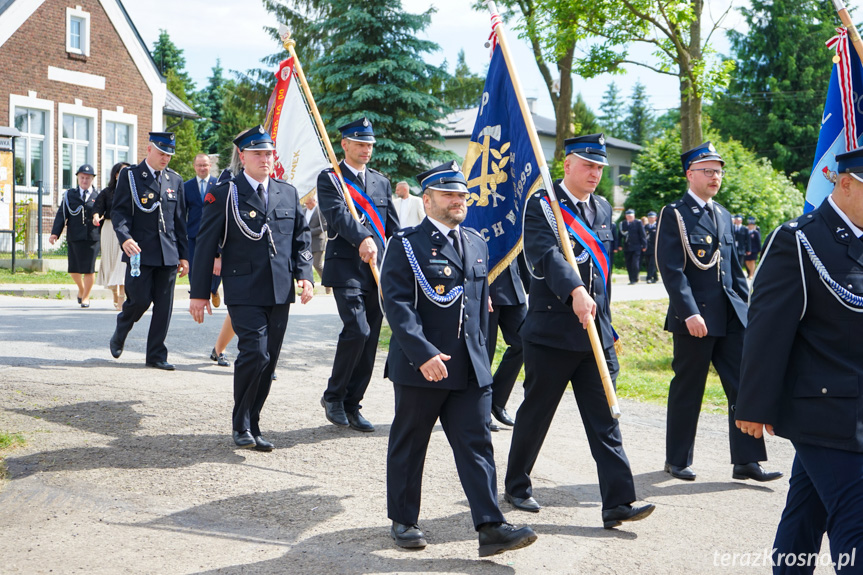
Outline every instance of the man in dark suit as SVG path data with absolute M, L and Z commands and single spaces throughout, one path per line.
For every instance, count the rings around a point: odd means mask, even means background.
M 126 338 L 134 323 L 140 319 L 152 303 L 153 310 L 147 342 L 146 366 L 172 371 L 175 367 L 167 361 L 167 349 L 164 342 L 170 322 L 177 271 L 182 278 L 189 272 L 185 202 L 180 175 L 167 167 L 175 150 L 174 134 L 167 132 L 150 132 L 146 161 L 123 169 L 120 173 L 115 192 L 112 213 L 114 229 L 124 254 L 122 260 L 128 264 L 133 256 L 140 256 L 140 274 L 135 276 L 132 264 L 126 267 L 125 289 L 127 298 L 117 318 L 116 328 L 109 342 L 109 347 L 113 357 L 118 358 L 122 353 Z
M 657 283 L 658 279 L 657 274 L 657 269 L 655 257 L 656 249 L 657 213 L 654 211 L 648 211 L 648 222 L 645 226 L 645 231 L 647 239 L 647 248 L 645 252 L 647 277 L 646 278 L 647 283 Z
M 374 427 L 360 412 L 362 399 L 371 379 L 383 316 L 378 297 L 378 290 L 370 265 L 379 266 L 382 260 L 384 243 L 400 225 L 392 199 L 391 183 L 384 175 L 367 167 L 372 154 L 375 139 L 372 125 L 365 117 L 338 128 L 342 135 L 341 145 L 346 157 L 340 164 L 340 170 L 361 218 L 358 222 L 349 212 L 340 182 L 332 169 L 324 170 L 318 177 L 317 186 L 320 208 L 327 222 L 328 238 L 322 285 L 332 288 L 343 327 L 339 336 L 331 376 L 321 401 L 327 419 L 335 425 L 365 432 L 374 432 Z
M 817 557 L 826 531 L 834 563 L 858 574 L 862 569 L 848 561 L 863 544 L 863 398 L 858 380 L 863 370 L 863 355 L 851 341 L 863 330 L 863 184 L 863 148 L 837 155 L 838 179 L 831 195 L 815 210 L 779 227 L 769 240 L 755 279 L 743 358 L 741 384 L 736 413 L 738 428 L 757 438 L 765 431 L 790 439 L 796 450 L 787 502 L 774 541 L 774 573 L 813 573 L 814 565 L 790 568 L 781 557 Z
M 664 328 L 673 334 L 674 355 L 672 365 L 674 376 L 671 381 L 668 396 L 665 470 L 677 479 L 694 480 L 696 475 L 692 467 L 696 430 L 709 367 L 712 363 L 720 377 L 729 405 L 728 422 L 733 479 L 777 480 L 783 473 L 765 471 L 759 463 L 767 459 L 763 440 L 745 436 L 735 429 L 734 422 L 749 291 L 735 249 L 731 217 L 728 211 L 713 200 L 721 187 L 724 161 L 709 141 L 682 154 L 682 163 L 690 188 L 680 200 L 665 206 L 660 215 L 657 234 L 657 261 L 670 301 Z
M 514 258 L 510 263 L 490 285 L 490 295 L 492 304 L 487 335 L 488 354 L 490 362 L 494 360 L 499 327 L 507 347 L 493 376 L 491 413 L 498 422 L 508 426 L 514 426 L 514 421 L 505 408 L 509 397 L 523 365 L 523 347 L 521 337 L 519 333 L 527 312 L 526 299 L 522 280 L 519 269 L 518 258 Z M 492 422 L 492 431 L 500 429 Z
M 629 285 L 637 284 L 640 270 L 641 258 L 642 253 L 647 250 L 647 239 L 643 225 L 641 221 L 635 218 L 635 212 L 632 208 L 625 211 L 625 218 L 619 225 L 622 238 L 626 265 L 629 277 Z
M 567 384 L 571 383 L 598 472 L 602 502 L 602 521 L 606 529 L 646 517 L 654 510 L 654 505 L 633 506 L 636 496 L 631 468 L 623 447 L 619 424 L 611 415 L 586 328 L 590 317 L 596 320 L 610 373 L 615 379 L 618 369 L 610 317 L 609 290 L 611 281 L 609 252 L 613 244 L 612 208 L 605 199 L 593 194 L 607 162 L 604 134 L 594 134 L 567 139 L 565 143 L 564 179 L 554 184 L 554 190 L 571 233 L 565 240 L 574 243 L 575 256 L 581 261 L 578 273 L 565 258 L 556 234 L 557 230 L 545 190 L 538 192 L 527 199 L 523 230 L 525 259 L 532 270 L 528 311 L 521 333 L 524 345 L 525 376 L 524 399 L 517 413 L 505 480 L 505 499 L 518 509 L 537 513 L 541 508 L 533 495 L 530 475 Z M 587 234 L 597 249 L 588 251 L 577 241 L 579 231 Z
M 211 314 L 208 298 L 209 282 L 217 250 L 221 247 L 222 269 L 226 303 L 238 341 L 239 352 L 235 364 L 234 379 L 233 440 L 238 447 L 270 452 L 275 446 L 263 438 L 259 425 L 260 413 L 271 387 L 272 378 L 279 356 L 287 324 L 290 306 L 295 300 L 294 280 L 302 291 L 301 300 L 304 304 L 312 299 L 313 287 L 309 229 L 302 214 L 297 191 L 291 184 L 270 177 L 274 162 L 273 140 L 261 125 L 243 133 L 234 140 L 244 168 L 230 180 L 219 185 L 206 197 L 197 255 L 192 272 L 190 311 L 196 322 L 203 323 L 205 310 Z
M 201 222 L 205 196 L 217 183 L 216 178 L 210 175 L 211 164 L 209 158 L 205 153 L 196 155 L 193 165 L 196 173 L 196 177 L 184 182 L 184 192 L 187 210 L 186 220 L 189 249 L 189 265 L 193 267 L 197 235 Z M 218 276 L 214 276 L 211 280 L 211 291 L 214 303 L 218 307 L 220 300 L 218 293 Z
M 738 257 L 738 261 L 743 265 L 749 241 L 748 229 L 742 224 L 743 219 L 741 214 L 736 214 L 732 216 L 733 229 L 733 233 L 735 248 Z
M 418 525 L 423 467 L 430 434 L 439 418 L 454 454 L 459 477 L 468 500 L 475 528 L 479 533 L 480 557 L 530 545 L 537 537 L 529 527 L 518 529 L 507 523 L 497 503 L 496 472 L 490 432 L 491 386 L 492 381 L 485 341 L 488 318 L 487 248 L 481 236 L 473 230 L 459 226 L 467 214 L 467 187 L 455 161 L 435 168 L 417 177 L 422 187 L 426 218 L 416 227 L 403 229 L 391 240 L 381 275 L 381 287 L 389 324 L 393 330 L 385 375 L 394 382 L 395 414 L 390 433 L 387 460 L 387 490 L 388 516 L 392 521 L 391 535 L 400 548 L 425 548 L 426 539 Z

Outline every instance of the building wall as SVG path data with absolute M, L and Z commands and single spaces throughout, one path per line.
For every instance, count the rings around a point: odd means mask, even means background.
M 13 106 L 30 106 L 47 111 L 47 124 L 45 159 L 48 173 L 44 174 L 45 206 L 44 220 L 48 229 L 56 206 L 62 194 L 60 175 L 62 116 L 66 114 L 84 115 L 93 119 L 91 136 L 92 162 L 97 173 L 97 187 L 104 187 L 102 174 L 104 157 L 103 132 L 106 120 L 130 124 L 133 128 L 131 160 L 135 161 L 146 153 L 147 135 L 152 125 L 153 95 L 129 52 L 99 0 L 45 0 L 26 21 L 22 23 L 0 47 L 0 67 L 4 80 L 0 88 L 0 123 L 14 125 Z M 78 8 L 89 15 L 89 55 L 67 53 L 67 8 Z M 19 200 L 36 194 L 34 188 L 18 187 Z

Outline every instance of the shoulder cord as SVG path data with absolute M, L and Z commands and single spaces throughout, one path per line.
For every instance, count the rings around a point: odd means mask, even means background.
M 465 304 L 463 296 L 464 292 L 464 284 L 455 287 L 446 294 L 437 294 L 432 287 L 421 270 L 410 243 L 405 236 L 402 240 L 407 258 L 417 283 L 419 287 L 428 300 L 443 308 L 449 308 L 457 299 L 461 298 L 461 307 L 459 315 L 459 322 L 457 338 L 460 338 L 461 331 L 463 320 Z
M 154 212 L 157 208 L 159 211 L 159 218 L 164 232 L 167 233 L 166 225 L 164 219 L 160 200 L 155 202 L 150 208 L 145 208 L 141 202 L 138 194 L 135 180 L 131 169 L 127 171 L 130 184 L 131 193 L 133 201 L 133 212 L 135 207 L 147 214 Z
M 703 270 L 707 270 L 715 266 L 717 269 L 717 280 L 720 280 L 720 270 L 721 266 L 716 265 L 721 261 L 721 251 L 718 244 L 708 264 L 704 264 L 699 261 L 693 252 L 690 244 L 687 229 L 682 217 L 677 209 L 673 208 L 677 218 L 680 230 L 681 240 L 685 253 L 697 268 Z M 684 261 L 684 270 L 685 268 L 685 262 L 687 258 L 685 256 Z
M 220 248 L 224 248 L 227 236 L 228 226 L 228 212 L 230 211 L 237 226 L 242 234 L 248 239 L 254 241 L 258 241 L 267 236 L 274 253 L 277 254 L 276 247 L 272 237 L 272 233 L 268 224 L 264 223 L 260 232 L 255 232 L 245 223 L 240 215 L 238 205 L 238 195 L 236 183 L 231 180 L 226 207 L 225 230 L 221 243 L 220 241 Z M 229 207 L 233 207 L 232 211 Z
M 800 244 L 806 251 L 822 282 L 842 305 L 848 309 L 856 313 L 863 313 L 863 297 L 854 294 L 850 292 L 832 278 L 821 261 L 815 253 L 811 245 L 802 230 L 796 230 L 796 236 Z
M 86 223 L 84 211 L 84 203 L 75 210 L 71 210 L 68 205 L 68 194 L 69 190 L 64 191 L 63 203 L 63 208 L 66 215 L 66 219 L 68 220 L 70 216 L 75 216 L 81 213 L 82 224 L 86 226 Z

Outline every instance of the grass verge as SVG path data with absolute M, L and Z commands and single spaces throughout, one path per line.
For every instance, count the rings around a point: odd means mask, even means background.
M 14 433 L 0 432 L 0 481 L 6 480 L 8 475 L 4 457 L 13 450 L 24 445 L 25 439 L 21 433 Z
M 662 405 L 667 403 L 669 384 L 673 375 L 671 365 L 673 350 L 671 334 L 663 329 L 668 303 L 664 300 L 645 300 L 612 303 L 614 326 L 621 338 L 623 350 L 619 357 L 620 371 L 616 382 L 618 397 Z M 708 376 L 702 407 L 702 412 L 727 413 L 727 401 L 717 374 L 711 366 Z M 379 347 L 384 354 L 388 349 L 392 332 L 387 324 L 382 326 Z M 503 336 L 499 334 L 492 370 L 494 372 L 506 348 Z M 518 380 L 523 382 L 524 372 L 523 368 Z

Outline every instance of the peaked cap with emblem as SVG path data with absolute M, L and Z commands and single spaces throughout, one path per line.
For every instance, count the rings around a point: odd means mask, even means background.
M 95 172 L 93 166 L 89 164 L 82 164 L 76 172 L 76 175 L 81 174 L 95 175 Z
M 709 161 L 718 161 L 724 167 L 725 163 L 711 142 L 708 141 L 692 149 L 681 154 L 681 159 L 684 172 L 688 171 L 693 164 Z
M 275 150 L 274 143 L 269 133 L 265 130 L 263 126 L 259 125 L 246 131 L 233 140 L 233 142 L 241 152 L 248 150 Z
M 837 173 L 847 173 L 859 181 L 863 182 L 863 147 L 859 147 L 854 150 L 836 155 L 837 167 Z
M 590 162 L 602 165 L 608 165 L 606 148 L 605 146 L 606 140 L 603 133 L 598 133 L 570 138 L 565 140 L 565 155 L 573 154 Z
M 342 126 L 338 128 L 343 138 L 360 142 L 375 143 L 376 141 L 371 122 L 365 117 Z
M 429 189 L 433 190 L 451 192 L 469 193 L 464 175 L 461 172 L 457 163 L 453 161 L 442 164 L 416 176 L 416 178 L 423 190 Z
M 173 155 L 175 152 L 175 137 L 174 133 L 168 132 L 149 132 L 149 140 L 157 149 L 166 154 Z

